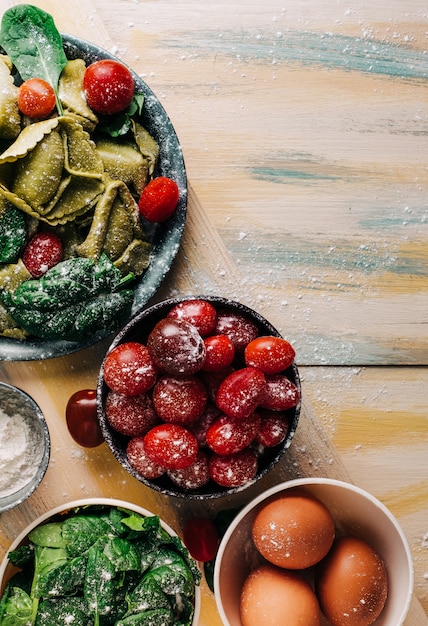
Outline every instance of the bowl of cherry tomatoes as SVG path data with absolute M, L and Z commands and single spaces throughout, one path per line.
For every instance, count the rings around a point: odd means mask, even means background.
M 215 296 L 187 296 L 166 300 L 150 307 L 134 316 L 115 337 L 103 360 L 97 384 L 97 417 L 102 434 L 116 459 L 133 476 L 146 485 L 166 495 L 196 499 L 215 498 L 241 491 L 264 476 L 275 466 L 291 443 L 298 424 L 301 402 L 301 387 L 293 346 L 260 314 L 241 303 Z

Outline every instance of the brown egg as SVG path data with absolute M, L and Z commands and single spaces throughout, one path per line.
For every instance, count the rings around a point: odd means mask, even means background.
M 324 614 L 334 626 L 370 626 L 380 614 L 385 604 L 387 596 L 387 574 L 385 566 L 379 554 L 365 542 L 357 538 L 351 537 L 345 537 L 337 541 L 323 564 L 317 579 L 316 589 L 322 610 Z
M 275 565 L 289 569 L 303 569 L 312 566 L 320 561 L 327 554 L 333 543 L 335 535 L 335 528 L 334 521 L 329 511 L 323 503 L 313 496 L 302 490 L 291 490 L 288 494 L 279 497 L 265 505 L 257 514 L 254 520 L 252 528 L 252 535 L 255 546 L 265 559 Z
M 245 581 L 241 594 L 240 603 L 241 622 L 243 626 L 301 626 L 320 626 L 320 609 L 315 593 L 307 581 L 300 575 L 295 572 L 283 570 L 268 564 L 259 567 L 249 574 Z

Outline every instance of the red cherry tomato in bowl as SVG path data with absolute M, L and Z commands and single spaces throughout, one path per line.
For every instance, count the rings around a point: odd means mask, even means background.
M 56 101 L 55 93 L 53 88 L 48 82 L 43 79 L 34 77 L 27 80 L 20 85 L 17 99 L 18 107 L 22 114 L 34 119 L 40 120 L 48 117 L 55 107 Z
M 86 389 L 75 392 L 69 399 L 66 406 L 66 423 L 71 436 L 80 446 L 90 448 L 99 446 L 104 440 L 97 417 L 96 390 L 89 389 Z
M 183 541 L 193 558 L 199 561 L 204 562 L 211 561 L 216 555 L 219 543 L 219 537 L 217 529 L 214 523 L 208 518 L 196 517 L 189 520 L 186 524 L 183 531 Z
M 104 115 L 110 115 L 118 113 L 125 110 L 129 105 L 133 99 L 135 87 L 134 80 L 130 71 L 126 66 L 119 62 L 112 59 L 104 59 L 95 62 L 88 66 L 85 72 L 83 80 L 83 88 L 88 105 L 97 113 Z
M 159 176 L 148 183 L 142 192 L 138 204 L 141 215 L 149 222 L 162 222 L 168 219 L 173 213 L 178 203 L 179 197 L 179 190 L 175 181 L 167 177 Z
M 46 232 L 40 231 L 33 236 L 26 246 L 24 250 L 22 259 L 25 266 L 33 277 L 39 278 L 63 259 L 63 247 L 60 238 L 55 234 L 51 232 Z

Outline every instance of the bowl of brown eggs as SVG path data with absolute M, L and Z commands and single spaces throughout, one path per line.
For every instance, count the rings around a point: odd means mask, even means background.
M 115 337 L 102 363 L 97 386 L 97 407 L 99 424 L 105 440 L 116 458 L 129 473 L 146 485 L 166 495 L 198 499 L 215 498 L 233 494 L 246 488 L 265 475 L 275 466 L 292 442 L 300 416 L 301 390 L 294 348 L 263 316 L 241 303 L 215 296 L 185 296 L 162 301 L 137 314 Z
M 349 483 L 327 478 L 302 478 L 276 485 L 258 496 L 240 511 L 222 538 L 215 563 L 214 586 L 218 610 L 224 626 L 281 626 L 285 623 L 312 626 L 400 626 L 408 613 L 413 588 L 413 569 L 411 553 L 405 535 L 391 512 L 371 494 Z

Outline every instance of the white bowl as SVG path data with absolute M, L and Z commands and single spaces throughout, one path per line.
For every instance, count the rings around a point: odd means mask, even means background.
M 388 597 L 382 613 L 374 623 L 375 626 L 401 626 L 408 612 L 413 590 L 413 564 L 410 550 L 403 531 L 390 511 L 377 499 L 365 491 L 349 483 L 325 478 L 304 478 L 289 481 L 275 486 L 257 497 L 241 510 L 229 527 L 221 541 L 216 560 L 214 574 L 214 587 L 218 611 L 225 626 L 242 626 L 239 609 L 241 588 L 247 576 L 263 560 L 252 543 L 251 532 L 252 522 L 262 506 L 282 493 L 296 487 L 303 488 L 323 502 L 331 512 L 339 534 L 351 534 L 367 541 L 382 557 L 386 566 L 388 577 Z
M 0 466 L 2 473 L 1 480 L 9 483 L 2 491 L 3 495 L 0 495 L 0 513 L 10 509 L 20 504 L 32 494 L 41 482 L 46 472 L 50 456 L 50 437 L 47 425 L 41 409 L 29 395 L 20 389 L 6 383 L 0 383 L 0 408 L 3 413 L 10 418 L 15 418 L 23 422 L 18 424 L 20 435 L 26 432 L 27 445 L 22 452 L 21 443 L 17 432 L 16 439 L 17 451 L 15 457 L 9 445 L 0 450 Z M 15 471 L 16 482 L 11 484 L 13 471 Z M 8 435 L 15 437 L 9 428 Z M 6 420 L 2 414 L 0 420 Z M 23 454 L 28 456 L 23 460 Z M 15 484 L 16 489 L 12 489 Z M 0 424 L 5 427 L 4 423 Z
M 42 524 L 50 521 L 58 516 L 65 515 L 70 511 L 78 507 L 88 507 L 95 506 L 112 507 L 116 508 L 119 507 L 146 517 L 155 515 L 146 509 L 133 503 L 117 499 L 103 498 L 88 498 L 69 502 L 58 506 L 46 512 L 37 518 L 26 527 L 16 538 L 11 545 L 0 566 L 0 598 L 2 596 L 8 581 L 17 570 L 11 563 L 8 557 L 8 553 L 16 549 L 27 542 L 28 534 L 37 527 Z M 199 618 L 201 598 L 200 597 L 200 586 L 195 584 L 195 592 L 194 613 L 192 622 L 192 626 L 197 626 Z M 170 536 L 177 537 L 176 532 L 160 518 L 160 525 Z

